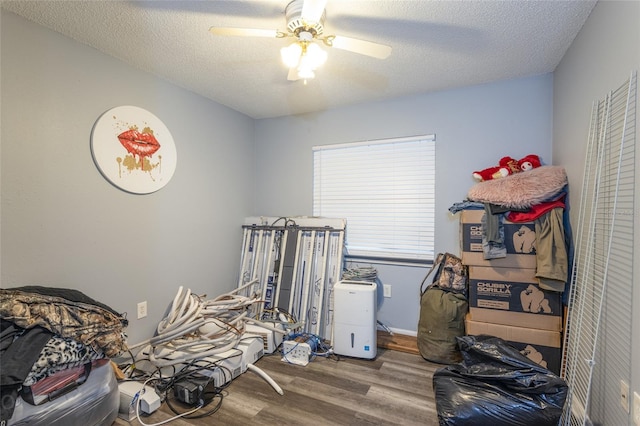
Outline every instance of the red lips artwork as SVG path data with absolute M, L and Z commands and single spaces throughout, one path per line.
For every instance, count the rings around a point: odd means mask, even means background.
M 150 194 L 164 187 L 171 179 L 176 169 L 177 155 L 175 144 L 171 133 L 164 123 L 152 113 L 140 107 L 129 105 L 122 105 L 110 109 L 99 116 L 91 130 L 91 153 L 96 166 L 103 177 L 117 188 L 133 194 Z
M 118 140 L 130 154 L 139 156 L 140 166 L 143 171 L 144 169 L 144 157 L 150 157 L 161 148 L 160 144 L 154 136 L 152 131 L 146 127 L 141 133 L 136 129 L 130 129 L 118 135 Z

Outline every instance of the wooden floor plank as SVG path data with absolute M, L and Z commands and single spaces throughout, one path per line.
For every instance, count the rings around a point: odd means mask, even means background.
M 284 363 L 278 354 L 263 357 L 256 364 L 276 381 L 284 391 L 284 395 L 277 394 L 266 381 L 254 373 L 249 371 L 236 378 L 223 392 L 224 397 L 220 410 L 208 417 L 188 420 L 180 419 L 169 423 L 175 426 L 194 426 L 216 424 L 233 425 L 306 425 L 310 424 L 329 425 L 417 425 L 436 426 L 438 422 L 432 385 L 433 372 L 442 366 L 423 360 L 419 355 L 380 348 L 376 359 L 371 360 L 343 357 L 338 361 L 334 359 L 316 358 L 305 367 Z M 147 424 L 160 422 L 175 416 L 164 402 L 160 410 L 141 419 Z M 116 419 L 115 426 L 141 425 L 136 419 L 129 423 L 121 419 Z
M 377 332 L 377 346 L 381 348 L 390 349 L 397 351 L 405 352 L 417 355 L 420 355 L 417 344 L 417 337 L 399 334 L 391 334 L 385 331 L 379 330 Z

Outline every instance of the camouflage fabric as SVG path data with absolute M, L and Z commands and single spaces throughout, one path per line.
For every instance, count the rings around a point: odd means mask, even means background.
M 457 292 L 466 295 L 467 289 L 467 270 L 458 257 L 449 253 L 440 253 L 435 263 L 439 264 L 439 268 L 434 279 L 434 284 L 442 289 Z
M 70 300 L 64 297 L 12 289 L 0 289 L 0 318 L 10 321 L 20 327 L 27 329 L 40 326 L 60 336 L 73 339 L 102 352 L 108 357 L 114 357 L 126 350 L 124 330 L 127 324 L 126 318 L 109 309 L 105 309 L 104 305 L 88 303 L 84 301 Z M 69 294 L 77 295 L 82 293 L 75 290 L 69 290 Z M 65 289 L 57 289 L 57 293 L 64 294 Z M 85 296 L 84 300 L 93 300 Z

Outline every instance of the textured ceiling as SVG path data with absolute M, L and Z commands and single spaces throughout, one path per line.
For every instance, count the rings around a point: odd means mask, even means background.
M 383 61 L 330 47 L 327 62 L 308 83 L 287 81 L 287 72 L 279 57 L 279 49 L 289 43 L 291 39 L 233 37 L 214 36 L 207 31 L 212 26 L 220 26 L 286 30 L 284 11 L 288 0 L 186 1 L 22 1 L 2 1 L 3 8 L 70 37 L 130 64 L 254 118 L 265 118 L 320 111 L 340 106 L 448 89 L 552 72 L 581 28 L 595 4 L 595 0 L 565 1 L 508 0 L 504 1 L 391 1 L 327 0 L 325 33 L 363 39 L 392 46 L 394 51 Z

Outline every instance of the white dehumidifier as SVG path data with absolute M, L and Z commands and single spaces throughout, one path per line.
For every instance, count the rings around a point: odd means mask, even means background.
M 375 282 L 342 280 L 334 286 L 334 328 L 333 349 L 336 354 L 360 358 L 372 359 L 376 357 L 377 349 L 377 286 Z

